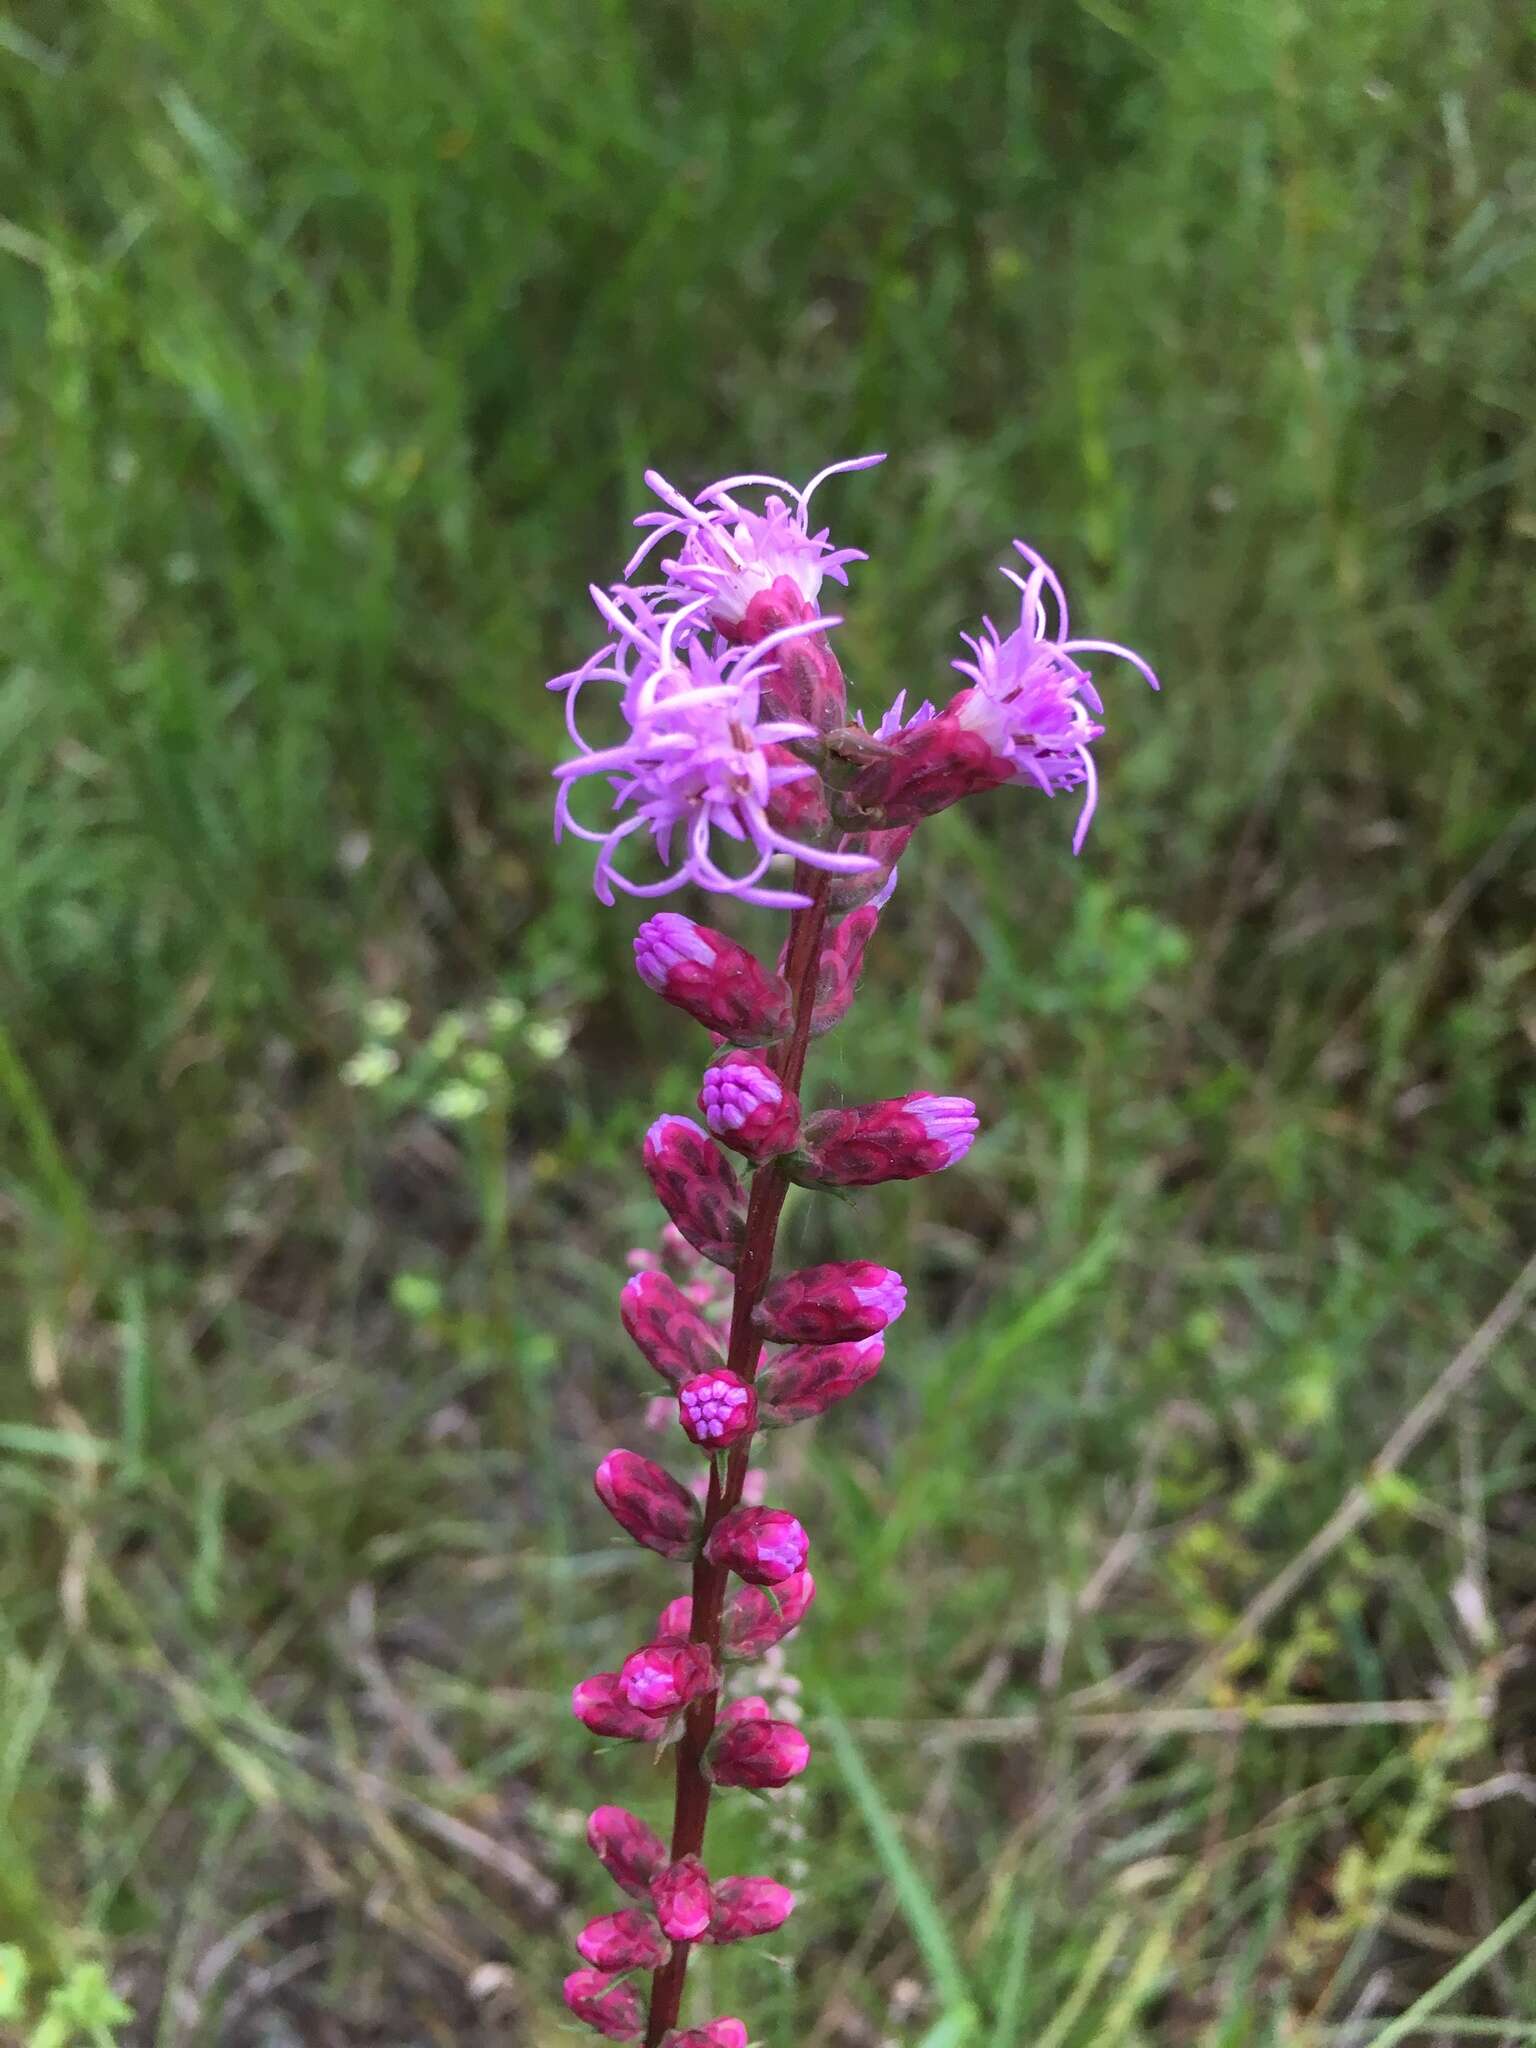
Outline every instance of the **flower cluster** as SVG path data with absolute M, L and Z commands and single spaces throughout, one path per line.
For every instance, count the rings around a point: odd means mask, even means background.
M 646 1133 L 642 1163 L 668 1220 L 660 1254 L 634 1253 L 619 1304 L 625 1330 L 666 1389 L 651 1410 L 701 1457 L 691 1483 L 630 1448 L 609 1451 L 594 1475 L 597 1497 L 630 1540 L 690 1572 L 691 1588 L 665 1605 L 645 1642 L 574 1688 L 572 1712 L 595 1736 L 676 1751 L 671 1839 L 622 1807 L 598 1806 L 587 1830 L 593 1851 L 632 1903 L 589 1922 L 576 1941 L 583 1964 L 564 1983 L 569 2010 L 605 2038 L 659 2048 L 746 2048 L 747 2028 L 735 2017 L 678 2027 L 690 1950 L 773 1934 L 794 1909 L 794 1894 L 770 1876 L 713 1876 L 702 1858 L 711 1797 L 733 1787 L 771 1796 L 793 1786 L 811 1759 L 803 1729 L 742 1685 L 742 1669 L 781 1649 L 815 1599 L 808 1534 L 795 1514 L 767 1503 L 748 1458 L 760 1434 L 816 1419 L 875 1378 L 907 1294 L 899 1273 L 863 1258 L 774 1271 L 778 1224 L 788 1188 L 854 1189 L 936 1173 L 965 1158 L 979 1127 L 969 1099 L 922 1088 L 878 1103 L 806 1109 L 803 1078 L 810 1041 L 846 1018 L 900 863 L 924 817 L 1009 782 L 1084 793 L 1074 845 L 1092 818 L 1103 707 L 1081 655 L 1109 654 L 1156 680 L 1140 657 L 1113 643 L 1070 638 L 1062 586 L 1040 556 L 1018 541 L 1020 620 L 1005 633 L 986 619 L 955 664 L 965 683 L 940 709 L 899 696 L 872 726 L 853 716 L 820 593 L 864 557 L 811 527 L 809 500 L 826 476 L 881 461 L 873 456 L 830 466 L 802 490 L 772 476 L 729 477 L 688 498 L 655 472 L 646 479 L 660 502 L 621 583 L 591 594 L 610 636 L 578 669 L 557 679 L 576 753 L 558 768 L 557 828 L 597 843 L 596 893 L 659 896 L 687 884 L 791 915 L 773 967 L 737 939 L 669 909 L 649 916 L 635 935 L 635 968 L 646 987 L 706 1030 L 714 1043 L 691 1115 L 663 1114 Z M 595 783 L 611 793 L 610 820 L 580 823 L 574 805 Z M 619 738 L 599 746 L 582 729 L 594 702 L 619 724 Z M 624 866 L 629 845 L 648 840 L 661 872 L 647 878 Z

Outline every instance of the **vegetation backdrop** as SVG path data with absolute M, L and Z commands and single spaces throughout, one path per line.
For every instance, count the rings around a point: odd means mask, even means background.
M 0 1411 L 0 2022 L 22 2039 L 254 2044 L 553 2043 L 571 1931 L 602 1891 L 579 1830 L 596 1797 L 665 1809 L 629 1753 L 596 1759 L 564 1702 L 665 1596 L 654 1563 L 615 1542 L 587 1482 L 648 1391 L 614 1318 L 622 1251 L 654 1228 L 637 1137 L 695 1089 L 697 1057 L 629 972 L 632 912 L 595 906 L 584 859 L 551 851 L 547 770 L 563 738 L 542 679 L 585 651 L 588 578 L 617 572 L 648 462 L 684 482 L 889 448 L 886 468 L 827 489 L 839 539 L 869 548 L 842 645 L 865 703 L 934 687 L 1017 532 L 1060 564 L 1085 625 L 1146 649 L 1166 688 L 1115 681 L 1100 823 L 1074 864 L 1067 807 L 1006 795 L 930 826 L 879 937 L 860 1030 L 818 1055 L 828 1097 L 942 1081 L 980 1100 L 986 1133 L 964 1168 L 913 1194 L 791 1220 L 804 1252 L 888 1247 L 915 1295 L 874 1393 L 781 1448 L 775 1490 L 815 1531 L 822 1598 L 788 1661 L 819 1751 L 803 1802 L 736 1813 L 719 1855 L 809 1871 L 792 1943 L 709 1962 L 711 2009 L 747 2012 L 772 2048 L 1257 2048 L 1536 2037 L 1532 1918 L 1536 1441 L 1530 1301 L 1536 700 L 1531 693 L 1536 165 L 1529 10 L 1506 0 L 565 0 L 16 1 L 1 18 L 0 1095 L 8 1362 Z

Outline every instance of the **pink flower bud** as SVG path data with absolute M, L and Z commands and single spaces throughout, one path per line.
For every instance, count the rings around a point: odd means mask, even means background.
M 725 1653 L 741 1660 L 755 1659 L 796 1629 L 813 1602 L 816 1586 L 811 1572 L 800 1571 L 768 1588 L 746 1585 L 736 1591 L 726 1605 L 723 1624 Z
M 679 1421 L 689 1439 L 703 1449 L 727 1449 L 753 1433 L 757 1418 L 757 1401 L 752 1387 L 735 1374 L 724 1370 L 701 1373 L 685 1382 L 679 1389 Z
M 636 1898 L 647 1898 L 652 1879 L 667 1865 L 667 1851 L 659 1836 L 637 1816 L 617 1806 L 600 1806 L 589 1816 L 587 1834 L 589 1846 L 621 1889 Z
M 690 1596 L 684 1595 L 675 1599 L 664 1608 L 658 1618 L 653 1639 L 658 1642 L 680 1642 L 690 1640 L 692 1620 L 692 1601 Z
M 711 1563 L 724 1564 L 750 1584 L 772 1586 L 803 1570 L 808 1550 L 807 1534 L 794 1516 L 775 1508 L 737 1508 L 720 1519 L 707 1540 L 704 1553 Z
M 702 2028 L 682 2030 L 671 2030 L 663 2037 L 662 2048 L 749 2048 L 749 2033 L 744 2023 L 735 2017 L 724 2017 L 708 2023 Z
M 777 1882 L 766 1877 L 744 1876 L 724 1879 L 715 1887 L 708 1936 L 710 1942 L 721 1945 L 772 1932 L 786 1921 L 795 1906 L 794 1894 Z
M 744 1696 L 725 1706 L 720 1712 L 716 1723 L 717 1729 L 724 1729 L 745 1722 L 763 1722 L 772 1719 L 771 1711 L 766 1700 L 760 1696 Z
M 887 901 L 895 886 L 896 868 L 912 838 L 915 826 L 846 835 L 841 850 L 862 854 L 878 863 L 872 871 L 862 874 L 831 877 L 828 894 L 833 912 L 846 912 L 868 905 L 879 909 Z
M 823 950 L 819 964 L 811 1030 L 816 1037 L 826 1033 L 842 1020 L 852 1003 L 862 969 L 866 947 L 879 921 L 879 910 L 871 904 L 855 910 L 837 924 Z
M 715 1687 L 717 1680 L 708 1647 L 702 1643 L 689 1642 L 682 1644 L 654 1643 L 641 1648 L 626 1659 L 619 1674 L 621 1692 L 630 1705 L 644 1714 L 669 1716 Z
M 770 768 L 770 775 L 788 770 L 798 771 L 771 787 L 765 808 L 769 822 L 778 833 L 803 841 L 821 841 L 830 833 L 831 820 L 820 779 L 786 746 L 771 744 L 763 747 L 762 752 Z
M 993 744 L 992 721 L 969 718 L 966 710 L 977 692 L 962 689 L 940 713 L 911 724 L 889 737 L 886 755 L 862 769 L 845 792 L 848 805 L 882 827 L 910 825 L 961 800 L 1002 786 L 1015 778 L 1015 763 Z
M 573 1689 L 572 1714 L 594 1734 L 623 1740 L 660 1741 L 667 1731 L 666 1716 L 637 1710 L 623 1693 L 618 1673 L 599 1673 L 584 1679 Z
M 763 701 L 776 717 L 806 721 L 822 732 L 841 724 L 846 717 L 846 692 L 842 671 L 825 633 L 804 635 L 781 645 L 774 663 L 763 671 Z M 737 644 L 756 644 L 772 633 L 816 615 L 817 606 L 808 600 L 792 576 L 783 575 L 751 597 L 738 623 L 721 628 Z
M 676 1562 L 691 1559 L 696 1552 L 701 1524 L 699 1506 L 683 1485 L 653 1462 L 625 1449 L 609 1452 L 597 1469 L 593 1483 L 599 1498 L 634 1541 Z
M 713 1140 L 687 1117 L 664 1114 L 647 1131 L 643 1152 L 644 1167 L 660 1202 L 683 1237 L 706 1258 L 733 1269 L 739 1257 L 745 1229 L 746 1197 L 736 1174 Z
M 632 1984 L 615 1982 L 612 1973 L 595 1969 L 584 1969 L 572 1973 L 564 1979 L 563 1994 L 566 2004 L 574 2016 L 608 2039 L 618 2041 L 638 2040 L 642 2032 L 642 2009 L 638 1992 Z
M 826 1263 L 786 1274 L 768 1289 L 754 1316 L 757 1327 L 770 1339 L 791 1343 L 835 1344 L 877 1333 L 899 1317 L 906 1306 L 905 1288 L 899 1273 L 867 1261 Z
M 621 1290 L 620 1307 L 624 1327 L 649 1364 L 676 1389 L 685 1380 L 724 1364 L 723 1355 L 709 1326 L 676 1282 L 660 1272 L 637 1272 Z
M 665 1867 L 651 1883 L 651 1896 L 663 1932 L 672 1940 L 688 1942 L 700 1939 L 710 1927 L 712 1911 L 711 1887 L 702 1863 L 696 1856 L 687 1856 Z
M 775 1355 L 760 1369 L 756 1385 L 761 1421 L 766 1427 L 780 1427 L 815 1417 L 871 1380 L 880 1368 L 884 1353 L 884 1337 L 878 1334 L 843 1344 L 798 1346 Z
M 769 1719 L 739 1721 L 719 1731 L 709 1748 L 707 1760 L 708 1773 L 718 1785 L 771 1790 L 787 1784 L 807 1768 L 811 1747 L 799 1728 L 788 1722 Z
M 648 1913 L 632 1908 L 598 1918 L 588 1923 L 577 1937 L 576 1947 L 580 1955 L 598 1971 L 621 1972 L 636 1969 L 656 1969 L 669 1958 L 669 1945 Z
M 979 1126 L 975 1106 L 968 1098 L 936 1096 L 924 1090 L 898 1099 L 847 1109 L 825 1111 L 812 1118 L 806 1128 L 802 1150 L 793 1167 L 794 1177 L 811 1186 L 867 1186 L 889 1181 L 914 1179 L 943 1169 L 961 1159 L 970 1148 Z
M 662 912 L 646 920 L 635 934 L 634 949 L 637 970 L 643 980 L 662 997 L 734 1045 L 766 1044 L 789 1033 L 793 1019 L 790 991 L 780 976 L 770 974 L 751 952 L 731 938 L 675 912 Z
M 734 1049 L 723 1054 L 706 1069 L 697 1101 L 711 1132 L 721 1142 L 758 1165 L 794 1148 L 800 1131 L 800 1105 L 796 1095 L 784 1087 L 766 1056 L 758 1051 Z

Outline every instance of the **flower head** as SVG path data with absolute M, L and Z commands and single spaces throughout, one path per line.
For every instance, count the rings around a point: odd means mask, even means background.
M 651 1883 L 651 1897 L 663 1932 L 675 1941 L 693 1941 L 703 1936 L 710 1927 L 713 1901 L 708 1876 L 697 1856 L 686 1856 L 666 1866 Z
M 635 1898 L 647 1898 L 652 1880 L 667 1862 L 667 1849 L 656 1832 L 631 1812 L 609 1804 L 593 1810 L 586 1827 L 589 1846 L 621 1889 Z
M 666 1113 L 649 1127 L 643 1144 L 643 1163 L 658 1199 L 686 1241 L 714 1263 L 733 1269 L 739 1257 L 746 1223 L 746 1195 L 732 1167 L 712 1138 L 688 1117 Z
M 580 751 L 557 767 L 556 838 L 568 831 L 599 846 L 593 884 L 600 900 L 612 904 L 615 888 L 643 898 L 667 894 L 689 883 L 767 907 L 798 907 L 805 897 L 763 882 L 773 859 L 783 854 L 833 873 L 863 873 L 868 860 L 790 837 L 771 816 L 779 789 L 816 774 L 812 764 L 783 751 L 790 743 L 815 740 L 817 730 L 802 718 L 765 715 L 763 685 L 785 645 L 838 622 L 817 617 L 785 625 L 754 644 L 715 651 L 683 629 L 696 621 L 704 599 L 662 618 L 641 594 L 622 590 L 612 597 L 593 585 L 592 597 L 618 638 L 577 671 L 551 684 L 568 692 L 568 724 Z M 617 684 L 628 735 L 616 745 L 594 749 L 574 722 L 578 692 L 597 680 Z M 572 792 L 583 779 L 596 776 L 609 782 L 620 821 L 600 828 L 581 823 L 572 812 Z M 624 843 L 638 832 L 649 836 L 666 872 L 658 881 L 636 882 L 615 865 Z M 743 847 L 747 866 L 734 873 L 721 865 L 721 840 Z
M 748 2029 L 740 2019 L 730 2016 L 715 2019 L 699 2029 L 669 2030 L 663 2038 L 662 2048 L 748 2048 L 749 2038 Z
M 680 1287 L 663 1272 L 642 1270 L 632 1275 L 620 1293 L 620 1315 L 627 1332 L 652 1368 L 673 1386 L 724 1364 L 724 1358 L 710 1326 Z
M 794 1893 L 772 1879 L 756 1876 L 724 1878 L 714 1889 L 708 1940 L 721 1945 L 774 1931 L 788 1918 L 795 1905 Z
M 781 478 L 752 474 L 727 477 L 707 486 L 691 501 L 656 471 L 646 471 L 645 482 L 667 509 L 640 514 L 635 525 L 651 530 L 625 569 L 628 578 L 661 542 L 678 541 L 678 554 L 661 562 L 668 588 L 688 598 L 703 597 L 709 623 L 731 638 L 740 635 L 753 601 L 787 580 L 803 605 L 814 608 L 824 576 L 846 585 L 848 565 L 867 558 L 857 549 L 832 549 L 826 529 L 811 533 L 808 504 L 817 487 L 832 474 L 871 468 L 885 459 L 882 453 L 829 464 L 801 490 Z M 760 511 L 742 500 L 741 492 L 765 493 Z
M 594 1734 L 619 1740 L 660 1742 L 667 1732 L 667 1716 L 637 1710 L 622 1691 L 619 1673 L 597 1673 L 580 1681 L 572 1692 L 572 1714 Z
M 669 1945 L 650 1915 L 636 1908 L 629 1908 L 592 1920 L 582 1930 L 575 1941 L 578 1952 L 596 1970 L 612 1972 L 657 1968 L 668 1959 Z
M 705 1071 L 697 1101 L 711 1132 L 720 1142 L 759 1164 L 793 1148 L 800 1129 L 800 1106 L 797 1096 L 783 1084 L 768 1059 L 758 1051 L 734 1048 L 720 1055 Z
M 866 1186 L 921 1177 L 952 1165 L 967 1153 L 979 1128 L 975 1105 L 968 1098 L 941 1096 L 923 1090 L 895 1100 L 821 1113 L 809 1120 L 804 1135 L 804 1151 L 794 1168 L 798 1178 L 815 1186 Z
M 802 1570 L 768 1588 L 745 1584 L 730 1597 L 724 1613 L 723 1644 L 727 1655 L 744 1660 L 755 1659 L 793 1631 L 805 1616 L 815 1597 L 815 1583 L 811 1572 Z
M 704 1644 L 655 1642 L 633 1653 L 624 1663 L 619 1674 L 621 1692 L 631 1706 L 646 1715 L 669 1716 L 716 1687 L 717 1679 L 709 1649 Z
M 709 1029 L 738 1045 L 764 1044 L 787 1034 L 792 1024 L 790 993 L 780 974 L 771 975 L 746 948 L 723 933 L 698 924 L 679 913 L 664 911 L 653 915 L 640 926 L 634 939 L 635 968 L 649 987 Z
M 808 1538 L 798 1519 L 784 1511 L 764 1507 L 750 1508 L 738 1507 L 725 1514 L 715 1525 L 706 1542 L 704 1554 L 711 1563 L 724 1564 L 752 1585 L 774 1586 L 802 1571 L 808 1552 Z
M 606 2038 L 620 2042 L 638 2040 L 642 2030 L 642 2010 L 638 1992 L 632 1984 L 616 1981 L 612 1972 L 595 1969 L 584 1969 L 568 1974 L 563 1983 L 563 1997 L 572 2014 Z
M 868 1261 L 830 1262 L 787 1273 L 769 1287 L 753 1316 L 758 1328 L 769 1338 L 789 1343 L 838 1344 L 880 1332 L 904 1312 L 907 1291 L 899 1273 Z
M 724 1369 L 696 1375 L 679 1387 L 679 1419 L 684 1432 L 696 1444 L 707 1450 L 727 1449 L 752 1434 L 756 1424 L 757 1403 L 753 1388 L 735 1373 Z
M 755 1717 L 734 1720 L 717 1733 L 708 1753 L 708 1771 L 716 1784 L 762 1790 L 783 1787 L 803 1772 L 810 1761 L 810 1744 L 799 1728 L 789 1722 Z
M 850 1342 L 825 1345 L 802 1345 L 779 1352 L 761 1368 L 756 1385 L 763 1424 L 769 1427 L 779 1427 L 816 1417 L 866 1384 L 877 1374 L 884 1356 L 884 1338 L 879 1333 Z
M 701 1522 L 698 1504 L 685 1487 L 654 1462 L 624 1449 L 615 1449 L 602 1460 L 594 1476 L 594 1488 L 604 1505 L 634 1541 L 674 1561 L 685 1561 L 695 1553 Z

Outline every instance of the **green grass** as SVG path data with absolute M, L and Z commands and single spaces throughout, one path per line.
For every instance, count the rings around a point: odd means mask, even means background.
M 1273 1620 L 1242 1646 L 1238 1617 L 1313 1536 L 1512 1279 L 1532 1242 L 1533 460 L 1536 163 L 1520 12 L 1487 0 L 1141 0 L 540 5 L 32 0 L 1 19 L 0 1142 L 10 1364 L 0 1419 L 0 1938 L 27 1959 L 26 2025 L 90 2037 L 101 1961 L 141 2043 L 554 2041 L 570 1929 L 603 1898 L 577 1824 L 595 1798 L 665 1807 L 633 1754 L 592 1755 L 563 1709 L 570 1680 L 613 1659 L 670 1589 L 660 1568 L 612 1544 L 586 1483 L 596 1453 L 636 1436 L 641 1385 L 612 1313 L 621 1252 L 654 1227 L 634 1149 L 649 1117 L 692 1096 L 698 1060 L 628 972 L 629 916 L 595 907 L 581 857 L 549 849 L 547 768 L 563 737 L 541 680 L 585 651 L 587 580 L 617 571 L 648 461 L 681 480 L 888 447 L 885 470 L 828 487 L 838 537 L 865 548 L 842 643 L 863 702 L 934 688 L 1016 532 L 1058 561 L 1085 624 L 1147 650 L 1165 693 L 1114 679 L 1101 820 L 1075 865 L 1064 811 L 1003 796 L 927 827 L 877 942 L 860 1025 L 817 1048 L 816 1090 L 875 1094 L 941 1078 L 982 1102 L 986 1137 L 943 1183 L 789 1215 L 797 1253 L 890 1255 L 915 1294 L 881 1383 L 855 1410 L 782 1443 L 775 1491 L 812 1526 L 823 1594 L 790 1659 L 822 1737 L 796 1844 L 777 1809 L 722 1814 L 719 1865 L 811 1867 L 792 1940 L 709 1959 L 707 1994 L 779 2048 L 1268 2048 L 1529 2035 L 1536 1985 L 1525 1910 L 1536 1809 L 1488 1783 L 1529 1754 L 1533 1705 L 1517 1647 L 1536 1599 L 1529 1315 Z M 401 1074 L 370 1090 L 341 1080 L 380 995 L 408 1003 Z M 1445 1698 L 1443 1724 L 1392 1725 L 1372 1703 Z M 456 1079 L 484 1093 L 465 1122 L 433 1111 Z M 1169 1707 L 1251 1710 L 1167 1732 Z

